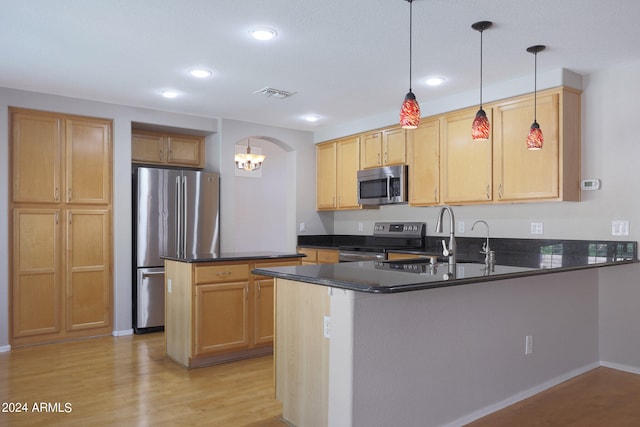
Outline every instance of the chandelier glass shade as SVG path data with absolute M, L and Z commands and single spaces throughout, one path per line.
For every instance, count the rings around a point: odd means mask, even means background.
M 413 0 L 406 0 L 410 5 L 409 34 L 409 91 L 406 95 L 403 102 L 400 113 L 400 124 L 403 129 L 413 129 L 417 128 L 420 122 L 420 108 L 415 96 L 412 91 L 411 87 L 412 75 L 412 4 Z
M 490 123 L 485 111 L 482 109 L 482 92 L 483 84 L 482 86 L 483 70 L 483 40 L 482 35 L 484 31 L 492 26 L 492 22 L 488 21 L 480 21 L 473 24 L 471 27 L 475 30 L 480 32 L 480 106 L 472 125 L 472 139 L 475 141 L 485 141 L 489 139 L 490 133 Z
M 243 170 L 248 171 L 252 171 L 260 169 L 266 157 L 265 155 L 259 154 L 255 154 L 251 153 L 250 141 L 247 139 L 247 149 L 245 153 L 235 153 L 235 159 L 236 167 Z

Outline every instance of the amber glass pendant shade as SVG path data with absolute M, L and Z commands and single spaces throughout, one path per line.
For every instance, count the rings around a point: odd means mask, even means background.
M 543 133 L 538 123 L 534 121 L 534 122 L 531 126 L 526 142 L 528 150 L 541 150 L 543 146 L 544 142 L 544 138 Z
M 418 127 L 420 122 L 420 108 L 415 96 L 411 91 L 405 97 L 404 101 L 401 108 L 400 117 L 400 124 L 402 128 L 407 129 L 414 129 Z
M 473 122 L 472 127 L 472 139 L 475 141 L 484 141 L 489 139 L 490 131 L 490 124 L 486 113 L 483 109 L 479 109 Z

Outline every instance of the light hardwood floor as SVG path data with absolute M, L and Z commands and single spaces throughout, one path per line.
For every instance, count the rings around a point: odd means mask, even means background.
M 27 403 L 29 412 L 9 414 L 0 412 L 0 426 L 197 426 L 277 426 L 282 412 L 281 404 L 274 399 L 272 356 L 268 356 L 191 370 L 186 370 L 164 357 L 164 338 L 161 332 L 141 336 L 109 337 L 14 349 L 6 353 L 0 353 L 0 402 Z M 33 405 L 41 402 L 54 404 L 59 403 L 64 412 L 66 402 L 72 405 L 70 413 L 33 413 Z
M 7 353 L 0 353 L 0 403 L 27 403 L 29 412 L 9 414 L 0 412 L 0 426 L 215 426 L 285 427 L 280 418 L 283 408 L 273 397 L 273 358 L 269 356 L 191 370 L 186 370 L 164 357 L 164 336 L 160 333 L 139 336 L 109 337 L 15 349 Z M 553 388 L 474 422 L 466 427 L 613 427 L 640 426 L 640 375 L 628 373 L 601 367 L 565 382 Z M 33 404 L 48 403 L 54 410 L 57 403 L 61 411 L 65 411 L 65 403 L 71 404 L 70 412 L 33 412 Z

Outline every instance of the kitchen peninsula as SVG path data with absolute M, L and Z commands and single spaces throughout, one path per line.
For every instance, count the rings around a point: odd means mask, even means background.
M 300 265 L 301 254 L 293 253 L 267 252 L 251 252 L 249 253 L 193 254 L 183 257 L 165 257 L 165 339 L 167 356 L 186 368 L 192 368 L 272 353 L 273 329 L 274 286 L 272 278 L 251 273 L 252 269 Z
M 447 263 L 404 261 L 369 261 L 324 265 L 256 269 L 253 273 L 276 278 L 276 397 L 283 402 L 283 418 L 294 425 L 321 426 L 419 425 L 423 426 L 462 425 L 598 366 L 598 268 L 637 263 L 637 242 L 588 242 L 578 241 L 544 242 L 538 251 L 525 256 L 517 251 L 518 241 L 513 239 L 514 256 L 499 253 L 495 267 L 479 262 L 458 262 L 453 270 Z M 562 245 L 572 249 L 558 252 Z

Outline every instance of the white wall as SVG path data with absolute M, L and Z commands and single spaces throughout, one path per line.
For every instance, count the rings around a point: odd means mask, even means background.
M 286 164 L 285 170 L 281 171 L 287 178 L 286 233 L 279 237 L 280 248 L 295 249 L 295 232 L 296 214 L 319 232 L 324 232 L 324 228 L 315 209 L 315 192 L 311 193 L 307 188 L 315 188 L 315 150 L 312 133 L 232 121 L 224 121 L 224 129 L 219 119 L 178 114 L 50 95 L 0 88 L 0 231 L 0 312 L 0 351 L 9 349 L 9 257 L 8 236 L 12 231 L 8 229 L 9 173 L 9 138 L 8 106 L 113 119 L 113 168 L 114 288 L 114 334 L 118 335 L 130 333 L 132 328 L 131 303 L 132 276 L 131 229 L 131 123 L 136 122 L 197 131 L 209 135 L 206 139 L 206 168 L 221 173 L 221 199 L 222 251 L 235 251 L 236 244 L 229 231 L 236 228 L 234 179 L 233 172 L 233 144 L 249 135 L 255 135 L 282 142 L 289 147 L 289 151 L 280 150 L 286 161 L 274 154 L 273 161 L 280 165 Z M 260 208 L 253 211 L 257 222 L 260 218 Z M 314 167 L 296 167 L 299 162 Z M 258 246 L 267 247 L 258 242 Z
M 582 193 L 582 202 L 466 206 L 454 207 L 456 220 L 465 222 L 466 231 L 457 235 L 480 237 L 485 232 L 483 227 L 473 232 L 470 227 L 474 220 L 481 219 L 488 221 L 493 237 L 591 239 L 636 241 L 640 239 L 640 193 L 633 185 L 638 182 L 638 168 L 640 164 L 640 147 L 637 118 L 640 113 L 640 62 L 636 61 L 583 77 L 582 114 L 582 178 L 600 178 L 602 190 Z M 603 361 L 624 366 L 628 369 L 640 371 L 640 311 L 633 306 L 640 301 L 640 265 L 604 269 L 600 270 L 600 353 Z M 377 210 L 335 212 L 333 229 L 336 234 L 371 234 L 374 221 L 383 220 L 404 220 L 427 221 L 427 234 L 433 237 L 438 208 L 434 207 L 384 206 Z M 630 236 L 611 237 L 611 220 L 628 220 L 630 224 Z M 529 234 L 531 221 L 544 222 L 544 233 L 541 237 Z M 389 121 L 367 123 L 372 128 L 389 125 Z M 563 78 L 571 77 L 572 83 L 576 81 L 572 73 L 565 73 Z M 563 82 L 550 79 L 546 87 Z M 363 223 L 363 232 L 358 231 L 359 222 Z M 356 128 L 350 128 L 347 133 L 357 132 Z M 335 136 L 326 130 L 325 135 Z

